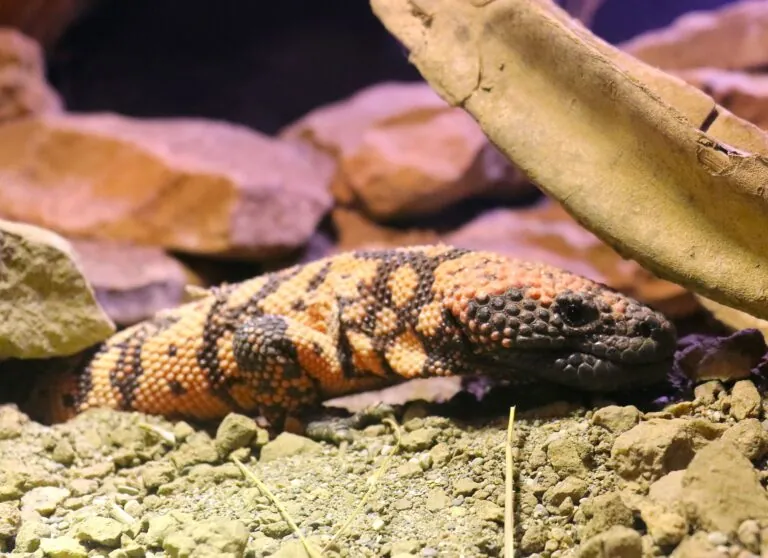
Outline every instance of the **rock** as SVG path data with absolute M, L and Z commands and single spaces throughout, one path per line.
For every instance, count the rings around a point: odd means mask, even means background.
M 202 439 L 191 439 L 177 450 L 171 454 L 171 460 L 178 470 L 182 470 L 202 463 L 206 463 L 211 464 L 220 461 L 220 456 L 216 447 L 212 442 Z
M 716 549 L 714 544 L 709 539 L 707 533 L 699 531 L 684 539 L 671 554 L 671 558 L 728 558 L 730 555 L 724 552 L 720 552 Z
M 465 496 L 469 496 L 481 488 L 481 485 L 469 478 L 459 478 L 454 484 L 453 489 L 453 493 L 457 495 Z
M 239 520 L 212 519 L 206 521 L 196 522 L 186 525 L 180 530 L 165 537 L 163 544 L 163 548 L 171 558 L 181 558 L 193 555 L 206 556 L 220 556 L 224 558 L 238 558 L 243 556 L 249 536 L 248 528 Z
M 698 449 L 721 434 L 724 427 L 699 419 L 674 419 L 670 420 L 653 419 L 641 423 L 621 435 L 615 441 L 610 454 L 617 472 L 626 479 L 636 479 L 645 474 L 649 474 L 652 479 L 658 478 L 671 471 L 685 468 L 691 460 Z
M 287 432 L 282 432 L 273 440 L 265 444 L 261 449 L 260 461 L 265 462 L 296 455 L 308 455 L 319 454 L 322 450 L 322 446 L 318 443 L 308 438 Z
M 761 408 L 761 396 L 752 381 L 748 380 L 736 381 L 731 390 L 731 406 L 730 413 L 735 419 L 740 421 L 750 417 L 754 418 L 758 416 Z
M 586 495 L 589 487 L 585 481 L 575 476 L 569 476 L 559 482 L 554 486 L 547 489 L 542 496 L 542 501 L 545 505 L 557 507 L 567 498 L 571 498 L 571 502 L 578 503 L 580 499 Z
M 611 558 L 615 557 L 630 558 L 640 558 L 642 555 L 642 542 L 640 534 L 633 530 L 622 526 L 613 526 L 607 531 L 597 534 L 584 542 L 579 549 L 577 556 L 580 558 Z
M 407 433 L 402 436 L 401 445 L 404 450 L 413 452 L 427 450 L 435 445 L 440 434 L 440 430 L 432 427 L 425 427 Z
M 717 380 L 712 380 L 699 384 L 694 387 L 694 395 L 697 400 L 704 405 L 709 405 L 713 404 L 724 390 L 723 384 Z
M 649 533 L 655 544 L 663 548 L 675 547 L 688 533 L 688 524 L 685 518 L 677 513 L 667 511 L 664 507 L 649 500 L 643 500 L 638 507 L 641 518 L 646 525 Z
M 41 539 L 39 548 L 44 557 L 55 558 L 86 558 L 88 554 L 87 550 L 75 539 L 71 537 L 63 536 L 61 537 Z
M 214 442 L 221 455 L 226 455 L 239 448 L 248 446 L 259 433 L 262 430 L 252 418 L 236 413 L 229 413 L 222 421 L 219 425 Z
M 529 528 L 525 529 L 520 542 L 520 549 L 527 555 L 543 551 L 548 538 L 547 532 L 543 526 L 539 524 L 532 524 Z
M 717 10 L 688 12 L 676 19 L 667 27 L 642 33 L 619 45 L 621 49 L 645 62 L 666 70 L 685 68 L 712 67 L 726 69 L 760 67 L 768 63 L 765 47 L 768 43 L 768 6 L 764 2 L 741 1 L 728 4 Z M 729 45 L 727 49 L 721 47 L 725 44 Z
M 619 492 L 609 492 L 592 498 L 584 503 L 581 508 L 585 515 L 589 520 L 582 530 L 582 538 L 588 538 L 605 531 L 614 526 L 621 526 L 630 527 L 633 523 L 633 512 L 623 501 Z
M 584 477 L 589 471 L 593 448 L 582 440 L 576 437 L 564 435 L 553 440 L 547 445 L 547 456 L 553 468 L 561 478 L 568 476 Z
M 84 277 L 82 268 L 70 245 L 62 238 L 49 231 L 25 224 L 0 220 L 0 247 L 3 253 L 3 272 L 0 276 L 0 291 L 4 292 L 0 305 L 0 315 L 4 316 L 0 333 L 0 359 L 12 358 L 29 359 L 71 355 L 103 340 L 115 331 L 114 325 L 96 301 L 93 291 Z M 5 190 L 0 190 L 0 198 Z
M 504 509 L 495 503 L 487 500 L 478 500 L 475 504 L 473 509 L 480 519 L 487 521 L 495 522 L 500 524 L 504 522 Z
M 194 273 L 159 247 L 134 245 L 129 243 L 101 240 L 73 240 L 72 245 L 82 264 L 84 274 L 93 288 L 96 298 L 112 320 L 120 326 L 128 326 L 150 317 L 158 311 L 177 306 L 186 301 L 186 290 L 189 285 L 202 285 L 201 281 Z
M 761 529 L 759 523 L 754 520 L 746 520 L 738 527 L 737 534 L 737 538 L 746 549 L 756 554 L 760 553 L 760 537 Z
M 765 339 L 758 329 L 746 329 L 737 331 L 729 335 L 719 336 L 700 334 L 693 334 L 681 338 L 678 343 L 678 350 L 675 361 L 675 366 L 690 379 L 697 383 L 713 380 L 730 381 L 748 378 L 751 374 L 752 369 L 756 367 L 768 350 Z
M 433 512 L 449 507 L 451 503 L 451 499 L 444 490 L 438 488 L 428 491 L 430 492 L 426 495 L 425 506 L 426 509 Z
M 425 83 L 402 83 L 388 82 L 371 86 L 342 101 L 316 109 L 283 130 L 281 137 L 305 143 L 320 152 L 336 159 L 336 171 L 332 184 L 333 195 L 340 205 L 358 207 L 377 221 L 434 213 L 458 201 L 474 196 L 491 194 L 503 198 L 511 198 L 534 189 L 517 169 L 492 146 L 473 119 L 459 108 L 450 106 Z
M 744 456 L 754 462 L 762 459 L 768 452 L 768 433 L 758 419 L 751 418 L 739 422 L 725 431 L 721 439 L 731 442 L 742 452 Z
M 684 474 L 684 470 L 677 470 L 669 473 L 660 478 L 651 484 L 649 488 L 649 498 L 669 510 L 675 510 L 682 504 L 682 482 Z
M 75 535 L 80 541 L 110 548 L 115 548 L 120 546 L 120 539 L 124 529 L 123 524 L 111 518 L 97 517 L 88 517 L 82 523 L 78 525 L 75 531 Z
M 565 268 L 607 285 L 646 303 L 652 304 L 669 316 L 684 316 L 693 312 L 698 306 L 692 295 L 679 285 L 660 279 L 633 261 L 625 259 L 607 244 L 583 227 L 566 212 L 561 205 L 552 200 L 547 200 L 533 207 L 524 209 L 495 209 L 487 211 L 454 232 L 444 236 L 443 241 L 463 248 L 493 250 L 515 258 L 537 260 L 556 266 Z
M 29 417 L 23 413 L 13 404 L 0 406 L 0 440 L 7 440 L 17 438 L 21 436 L 23 427 L 30 422 Z
M 9 218 L 45 226 L 65 236 L 153 245 L 189 253 L 256 258 L 283 255 L 305 244 L 332 203 L 328 188 L 330 167 L 318 167 L 296 146 L 267 137 L 239 125 L 199 119 L 133 119 L 113 114 L 66 115 L 32 118 L 0 127 L 0 177 L 5 185 L 0 192 L 0 213 Z M 45 187 L 45 204 L 35 193 Z
M 70 495 L 70 491 L 65 488 L 50 486 L 34 488 L 25 494 L 21 499 L 23 512 L 33 511 L 43 516 L 49 516 L 53 514 L 60 503 L 64 501 Z
M 634 405 L 624 406 L 610 405 L 596 410 L 592 418 L 592 423 L 605 428 L 611 432 L 618 435 L 629 430 L 640 422 L 641 412 Z
M 17 532 L 15 540 L 15 550 L 22 552 L 34 552 L 39 548 L 41 539 L 45 537 L 50 537 L 51 533 L 51 528 L 43 522 L 32 519 L 25 519 Z
M 0 505 L 0 548 L 4 548 L 6 541 L 16 536 L 21 522 L 21 516 L 18 502 L 2 502 Z
M 683 477 L 682 488 L 682 499 L 688 521 L 707 531 L 720 531 L 729 535 L 735 534 L 741 522 L 749 519 L 768 520 L 768 496 L 759 479 L 759 475 L 750 462 L 733 444 L 727 441 L 718 440 L 699 450 L 688 466 Z
M 38 114 L 55 113 L 62 111 L 62 101 L 53 88 L 46 81 L 44 56 L 40 47 L 34 40 L 15 29 L 3 27 L 0 32 L 0 123 Z

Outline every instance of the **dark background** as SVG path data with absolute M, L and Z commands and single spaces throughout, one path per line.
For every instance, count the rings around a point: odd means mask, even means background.
M 270 134 L 317 106 L 346 97 L 362 87 L 384 80 L 417 80 L 421 77 L 407 62 L 406 53 L 373 15 L 367 0 L 280 0 L 273 2 L 254 0 L 101 0 L 72 26 L 48 53 L 49 78 L 71 111 L 112 111 L 133 116 L 198 116 L 238 122 Z M 667 25 L 680 14 L 694 9 L 710 9 L 726 4 L 728 0 L 608 0 L 597 13 L 592 26 L 594 33 L 615 44 L 642 31 Z

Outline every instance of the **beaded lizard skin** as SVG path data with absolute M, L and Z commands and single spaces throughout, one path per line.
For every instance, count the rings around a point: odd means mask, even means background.
M 665 378 L 676 343 L 675 328 L 663 315 L 600 284 L 551 266 L 507 258 L 494 253 L 459 249 L 444 244 L 394 249 L 346 252 L 237 283 L 215 287 L 204 296 L 115 334 L 95 349 L 85 366 L 47 386 L 55 396 L 49 412 L 58 421 L 90 408 L 105 407 L 200 420 L 220 418 L 231 411 L 263 416 L 274 424 L 334 396 L 385 387 L 411 378 L 471 374 L 497 375 L 513 381 L 543 380 L 595 392 L 650 384 Z

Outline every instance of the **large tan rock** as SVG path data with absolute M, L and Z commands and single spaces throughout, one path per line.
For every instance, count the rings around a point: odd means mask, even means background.
M 0 27 L 0 123 L 29 115 L 62 111 L 62 100 L 46 81 L 44 60 L 42 50 L 35 41 L 16 30 L 9 28 Z M 3 9 L 3 3 L 0 1 L 0 13 Z
M 238 125 L 195 119 L 134 119 L 108 114 L 90 115 L 56 115 L 26 119 L 0 127 L 0 216 L 48 227 L 67 237 L 116 240 L 152 245 L 193 253 L 248 257 L 265 257 L 285 253 L 305 244 L 331 203 L 328 187 L 329 168 L 312 164 L 297 148 Z
M 28 359 L 71 355 L 103 340 L 115 331 L 115 327 L 96 300 L 93 291 L 83 275 L 82 266 L 68 242 L 52 232 L 29 225 L 0 220 L 0 293 L 0 360 L 11 358 Z
M 82 265 L 83 272 L 95 292 L 96 298 L 112 320 L 119 326 L 127 326 L 148 318 L 160 310 L 175 307 L 186 301 L 188 286 L 202 286 L 202 281 L 190 270 L 159 247 L 141 246 L 112 241 L 74 240 L 72 245 Z
M 498 0 L 491 2 L 465 2 L 458 0 L 370 0 L 375 13 L 409 51 L 409 59 L 444 99 L 472 114 L 495 145 L 581 223 L 624 256 L 633 258 L 658 276 L 680 284 L 714 300 L 764 318 L 768 316 L 768 243 L 763 242 L 768 206 L 768 134 L 720 106 L 700 90 L 600 40 L 553 3 L 534 0 Z
M 704 67 L 712 67 L 724 69 L 735 69 L 764 66 L 768 61 L 768 3 L 762 0 L 747 0 L 730 3 L 717 10 L 689 12 L 679 17 L 667 27 L 643 33 L 619 45 L 621 49 L 643 61 L 663 69 L 674 69 Z
M 478 125 L 468 114 L 447 104 L 427 84 L 388 82 L 369 87 L 342 101 L 314 110 L 281 132 L 282 137 L 304 142 L 336 161 L 337 168 L 332 183 L 332 191 L 338 203 L 356 207 L 378 220 L 434 213 L 460 200 L 479 195 L 491 195 L 509 198 L 533 189 L 518 171 L 490 143 Z

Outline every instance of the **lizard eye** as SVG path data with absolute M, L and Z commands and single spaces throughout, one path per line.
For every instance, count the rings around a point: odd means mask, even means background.
M 577 296 L 571 295 L 564 295 L 559 297 L 555 301 L 556 306 L 555 312 L 560 316 L 564 323 L 572 327 L 580 327 L 588 324 L 599 318 L 599 313 L 596 307 L 591 303 Z

